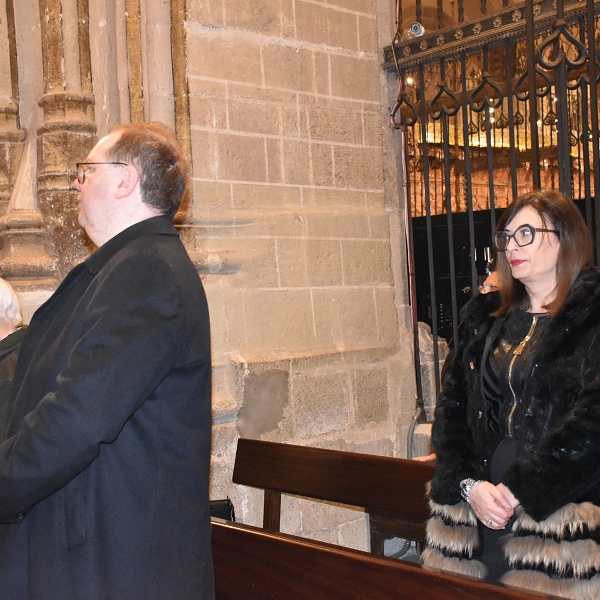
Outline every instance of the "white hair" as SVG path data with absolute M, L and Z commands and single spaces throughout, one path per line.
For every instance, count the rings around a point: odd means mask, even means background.
M 0 319 L 13 324 L 15 327 L 21 325 L 22 321 L 21 312 L 19 301 L 11 285 L 0 277 Z

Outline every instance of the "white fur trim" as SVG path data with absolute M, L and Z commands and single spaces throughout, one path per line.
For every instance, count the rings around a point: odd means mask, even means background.
M 542 521 L 536 521 L 523 511 L 521 507 L 517 508 L 516 512 L 518 516 L 512 528 L 512 532 L 517 532 L 522 529 L 533 532 L 564 537 L 566 531 L 572 534 L 584 531 L 586 527 L 590 529 L 595 529 L 600 527 L 600 508 L 592 503 L 586 502 L 584 503 L 570 503 L 559 509 L 553 513 L 546 519 Z
M 501 579 L 502 583 L 509 585 L 558 596 L 575 600 L 598 600 L 600 597 L 600 574 L 590 579 L 554 579 L 543 573 L 535 571 L 525 570 L 515 570 L 507 572 Z
M 575 578 L 584 576 L 592 569 L 600 570 L 600 547 L 592 539 L 584 539 L 571 542 L 564 541 L 558 542 L 549 538 L 545 539 L 535 536 L 524 536 L 522 537 L 511 537 L 504 546 L 504 551 L 509 560 L 510 566 L 520 563 L 524 566 L 542 565 L 556 569 L 559 575 L 565 575 L 572 567 Z
M 421 558 L 424 566 L 430 568 L 440 569 L 454 573 L 463 575 L 467 575 L 478 578 L 483 579 L 486 573 L 486 568 L 480 561 L 468 559 L 462 559 L 455 557 L 447 557 L 434 548 L 428 547 L 422 554 Z
M 430 499 L 429 502 L 429 506 L 432 514 L 440 516 L 447 520 L 449 520 L 456 524 L 461 524 L 473 527 L 477 527 L 477 519 L 470 505 L 466 501 L 461 501 L 455 505 L 442 505 L 437 503 Z
M 470 558 L 473 554 L 473 550 L 479 547 L 479 537 L 477 528 L 463 525 L 446 525 L 441 518 L 434 516 L 428 520 L 426 527 L 426 536 L 427 544 L 436 548 L 444 548 L 453 553 L 467 553 Z

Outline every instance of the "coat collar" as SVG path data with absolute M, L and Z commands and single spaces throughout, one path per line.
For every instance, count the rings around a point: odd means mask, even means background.
M 129 227 L 109 240 L 88 257 L 85 259 L 84 264 L 90 274 L 96 275 L 113 256 L 133 240 L 137 238 L 155 235 L 178 235 L 174 225 L 172 217 L 166 215 L 162 215 L 144 220 Z

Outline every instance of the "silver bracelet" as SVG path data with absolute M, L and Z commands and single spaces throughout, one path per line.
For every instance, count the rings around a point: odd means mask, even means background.
M 475 485 L 480 483 L 485 480 L 475 480 L 471 478 L 468 478 L 461 481 L 460 484 L 461 495 L 466 502 L 470 503 L 470 499 L 469 495 L 471 490 Z

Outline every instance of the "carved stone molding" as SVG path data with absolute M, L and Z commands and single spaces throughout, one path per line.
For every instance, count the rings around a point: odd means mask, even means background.
M 74 176 L 75 163 L 84 160 L 94 144 L 96 128 L 93 118 L 94 95 L 89 94 L 66 92 L 44 94 L 38 103 L 44 109 L 45 121 L 37 130 L 37 158 L 38 206 L 54 244 L 52 251 L 57 274 L 63 276 L 88 253 L 89 241 L 77 221 L 76 191 L 71 187 Z

